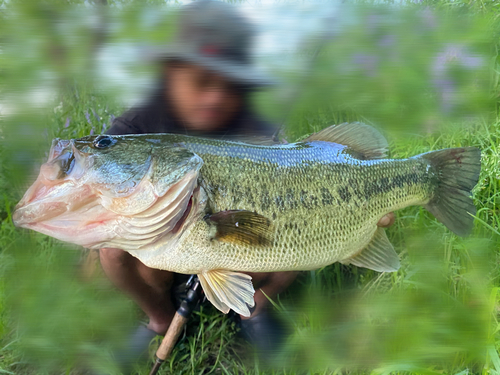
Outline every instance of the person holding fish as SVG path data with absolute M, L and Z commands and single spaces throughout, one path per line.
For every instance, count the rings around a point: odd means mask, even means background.
M 249 50 L 253 35 L 251 25 L 229 4 L 217 1 L 196 1 L 182 9 L 177 41 L 156 55 L 161 65 L 161 77 L 159 86 L 148 101 L 141 107 L 132 109 L 114 121 L 107 134 L 173 133 L 214 138 L 247 140 L 255 137 L 271 143 L 276 127 L 259 118 L 249 107 L 250 92 L 272 85 L 272 81 L 254 69 L 250 64 Z M 103 269 L 113 283 L 133 298 L 150 319 L 147 328 L 140 326 L 132 338 L 138 352 L 145 349 L 155 335 L 165 333 L 176 310 L 172 297 L 172 290 L 178 278 L 171 272 L 148 267 L 127 252 L 117 248 L 105 248 L 100 250 L 100 260 Z M 255 344 L 264 352 L 276 347 L 282 335 L 279 325 L 267 311 L 269 303 L 266 295 L 273 298 L 288 287 L 296 277 L 296 272 L 258 273 L 251 274 L 256 291 L 255 297 L 256 305 L 250 317 L 242 317 L 241 328 L 246 338 Z
M 176 42 L 157 55 L 161 68 L 161 78 L 158 86 L 150 99 L 141 108 L 134 108 L 115 120 L 106 134 L 174 133 L 224 139 L 250 140 L 254 137 L 271 144 L 276 127 L 259 118 L 250 107 L 249 101 L 252 91 L 271 86 L 274 82 L 251 66 L 249 51 L 254 33 L 250 24 L 233 6 L 221 1 L 196 1 L 182 10 Z M 113 283 L 132 297 L 150 319 L 147 329 L 141 326 L 133 337 L 137 351 L 144 350 L 154 335 L 165 333 L 176 310 L 172 297 L 172 289 L 178 278 L 171 272 L 147 267 L 136 258 L 119 248 L 104 248 L 99 251 L 102 268 Z M 241 326 L 243 335 L 263 352 L 277 347 L 282 338 L 280 326 L 267 311 L 269 304 L 268 297 L 273 298 L 288 287 L 296 277 L 297 272 L 282 272 L 278 273 L 251 273 L 256 292 L 255 297 L 256 305 L 250 317 L 242 317 Z M 385 219 L 388 225 L 393 220 L 391 216 Z
M 250 140 L 255 137 L 271 143 L 276 127 L 260 119 L 250 108 L 249 100 L 252 92 L 270 86 L 274 83 L 251 66 L 250 48 L 254 33 L 250 24 L 233 6 L 217 1 L 197 1 L 183 9 L 176 41 L 158 56 L 162 67 L 162 78 L 156 92 L 143 107 L 133 109 L 116 119 L 108 134 L 174 133 L 223 139 Z M 139 328 L 137 334 L 137 348 L 144 348 L 154 335 L 165 333 L 175 312 L 175 307 L 171 297 L 171 291 L 175 278 L 172 272 L 147 267 L 136 258 L 119 248 L 105 248 L 100 250 L 100 258 L 103 269 L 111 280 L 134 299 L 150 319 L 147 329 Z M 272 299 L 287 288 L 297 276 L 297 272 L 250 273 L 255 289 L 255 306 L 249 317 L 241 316 L 241 328 L 245 337 L 252 342 L 264 353 L 277 347 L 283 336 L 279 325 L 268 312 L 269 302 L 268 297 Z M 390 226 L 394 221 L 394 214 L 389 214 L 380 219 L 379 226 Z

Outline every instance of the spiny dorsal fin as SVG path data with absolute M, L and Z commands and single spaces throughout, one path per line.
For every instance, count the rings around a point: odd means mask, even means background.
M 216 226 L 216 232 L 214 238 L 223 242 L 229 242 L 242 245 L 257 245 L 262 246 L 271 244 L 272 240 L 271 221 L 265 217 L 257 213 L 243 210 L 228 210 L 209 215 L 205 218 L 209 223 Z
M 316 141 L 325 141 L 340 144 L 347 146 L 358 154 L 356 156 L 363 160 L 374 159 L 381 159 L 387 156 L 388 143 L 384 136 L 376 129 L 368 125 L 358 122 L 353 123 L 343 123 L 339 125 L 334 125 L 324 129 L 306 138 L 303 142 Z
M 254 297 L 254 290 L 250 275 L 226 270 L 209 270 L 197 275 L 207 298 L 215 307 L 224 313 L 228 313 L 230 309 L 244 316 L 249 317 L 250 315 L 249 307 L 255 306 Z
M 227 138 L 227 140 L 246 143 L 249 144 L 261 146 L 270 146 L 277 145 L 281 144 L 281 142 L 275 141 L 272 137 L 268 136 L 254 135 L 235 135 L 237 136 L 232 136 L 229 138 Z
M 344 261 L 345 264 L 352 264 L 357 266 L 371 269 L 380 272 L 393 272 L 398 270 L 400 266 L 399 258 L 387 237 L 384 229 L 379 227 L 376 231 L 370 243 L 360 253 L 353 257 Z

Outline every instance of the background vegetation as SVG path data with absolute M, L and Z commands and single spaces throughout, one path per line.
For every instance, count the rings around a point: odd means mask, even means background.
M 372 374 L 500 374 L 499 300 L 500 158 L 498 21 L 500 6 L 496 1 L 469 2 L 424 1 L 399 7 L 365 4 L 361 10 L 351 10 L 336 20 L 339 32 L 305 36 L 305 52 L 292 57 L 306 68 L 301 72 L 275 69 L 284 84 L 275 90 L 256 95 L 255 106 L 270 119 L 287 124 L 284 133 L 290 141 L 338 122 L 360 120 L 382 126 L 391 142 L 391 158 L 403 158 L 446 147 L 475 146 L 483 150 L 483 166 L 479 184 L 473 192 L 478 212 L 472 237 L 456 238 L 420 206 L 398 211 L 396 224 L 387 231 L 403 263 L 398 273 L 384 274 L 337 264 L 312 272 L 304 272 L 293 286 L 275 303 L 275 310 L 292 331 L 286 350 L 272 354 L 271 363 L 259 361 L 239 337 L 234 322 L 206 303 L 196 314 L 161 373 Z M 0 374 L 79 374 L 90 368 L 114 371 L 109 353 L 121 345 L 142 315 L 135 306 L 111 286 L 99 270 L 89 279 L 82 270 L 83 251 L 36 233 L 16 229 L 10 215 L 43 159 L 53 137 L 72 138 L 104 131 L 125 108 L 118 92 L 100 86 L 96 68 L 98 51 L 108 44 L 148 42 L 159 44 L 174 30 L 175 20 L 157 1 L 139 5 L 127 2 L 89 3 L 0 1 L 0 103 L 4 112 L 0 124 Z M 160 14 L 152 24 L 146 16 L 152 9 Z M 140 74 L 149 68 L 133 66 L 128 74 Z M 149 363 L 138 368 L 140 375 L 149 373 Z

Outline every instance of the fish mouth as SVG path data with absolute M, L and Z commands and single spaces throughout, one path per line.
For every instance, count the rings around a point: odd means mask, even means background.
M 116 228 L 123 224 L 124 218 L 105 209 L 99 202 L 98 197 L 94 196 L 75 210 L 70 210 L 67 203 L 61 202 L 48 202 L 44 204 L 37 204 L 35 208 L 30 205 L 17 209 L 13 215 L 13 220 L 16 226 L 32 229 L 67 242 L 71 242 L 92 249 L 107 247 L 114 247 L 126 250 L 146 249 L 167 238 L 176 238 L 181 235 L 185 228 L 191 224 L 193 220 L 204 207 L 204 202 L 200 202 L 200 187 L 196 187 L 190 191 L 189 197 L 176 204 L 176 213 L 172 221 L 167 223 L 158 230 L 131 238 L 131 233 L 116 232 Z M 89 220 L 82 220 L 82 216 L 88 216 Z
M 62 140 L 58 138 L 55 138 L 52 142 L 52 144 L 49 153 L 47 162 L 49 162 L 54 159 L 58 157 L 60 154 L 70 146 L 71 142 L 70 140 Z
M 21 227 L 35 227 L 37 223 L 50 220 L 62 214 L 68 210 L 73 210 L 88 202 L 88 197 L 91 193 L 89 188 L 79 184 L 77 180 L 83 176 L 83 156 L 76 148 L 73 141 L 55 139 L 52 143 L 47 162 L 41 165 L 39 174 L 36 180 L 29 188 L 16 206 L 12 218 L 15 225 Z M 79 197 L 76 202 L 74 196 Z
M 12 218 L 14 225 L 19 227 L 32 228 L 36 227 L 38 224 L 52 220 L 64 214 L 69 211 L 76 211 L 87 205 L 96 198 L 89 188 L 85 186 L 76 187 L 71 182 L 67 182 L 59 184 L 49 185 L 37 180 L 28 191 L 21 201 L 17 204 L 13 213 Z M 64 198 L 68 190 L 73 191 L 73 195 Z M 78 200 L 72 199 L 78 195 Z
M 49 220 L 65 212 L 66 210 L 66 205 L 62 202 L 47 202 L 47 203 L 38 205 L 36 208 L 28 206 L 17 206 L 12 216 L 12 219 L 15 226 L 19 227 L 30 228 L 30 229 L 35 227 L 39 221 Z

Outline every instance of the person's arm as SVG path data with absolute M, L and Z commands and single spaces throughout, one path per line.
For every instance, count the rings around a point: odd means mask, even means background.
M 140 129 L 134 124 L 134 117 L 128 112 L 123 115 L 119 117 L 115 118 L 111 126 L 105 133 L 111 135 L 139 134 L 141 133 Z

